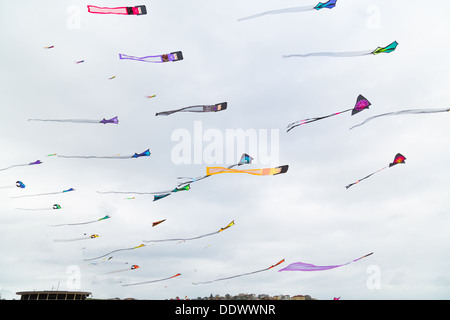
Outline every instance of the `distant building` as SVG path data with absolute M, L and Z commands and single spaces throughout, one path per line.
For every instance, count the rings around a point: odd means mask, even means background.
M 277 295 L 273 296 L 273 299 L 278 300 L 290 300 L 290 295 Z
M 296 295 L 292 297 L 291 296 L 291 300 L 314 300 L 308 295 Z
M 86 300 L 87 297 L 91 295 L 91 292 L 69 291 L 25 291 L 21 292 L 16 292 L 16 294 L 21 296 L 21 300 Z

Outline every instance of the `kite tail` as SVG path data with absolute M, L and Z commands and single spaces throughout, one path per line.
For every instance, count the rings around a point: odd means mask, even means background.
M 99 121 L 97 120 L 79 119 L 28 119 L 28 121 L 32 121 L 51 122 L 61 122 L 78 123 L 99 123 Z
M 297 54 L 285 55 L 281 56 L 284 58 L 297 57 L 323 56 L 334 57 L 351 57 L 364 56 L 372 54 L 372 50 L 368 51 L 364 51 L 344 52 L 317 52 L 305 54 Z
M 159 112 L 154 115 L 157 116 L 166 116 L 170 115 L 174 113 L 183 111 L 183 110 L 187 108 L 182 108 L 180 109 L 179 109 L 168 111 Z
M 125 59 L 139 61 L 153 63 L 160 63 L 164 62 L 162 59 L 161 55 L 148 56 L 142 57 L 131 56 L 123 54 L 119 54 L 119 59 Z
M 350 128 L 350 130 L 357 127 L 361 126 L 366 123 L 374 119 L 385 116 L 399 115 L 406 114 L 425 114 L 434 113 L 449 112 L 450 110 L 449 108 L 445 108 L 441 109 L 412 109 L 399 111 L 395 112 L 391 112 L 373 116 L 366 119 L 365 121 Z
M 27 166 L 29 164 L 20 164 L 18 165 L 14 165 L 4 168 L 0 169 L 0 171 L 8 170 L 9 169 L 15 167 L 23 166 Z
M 167 116 L 177 112 L 191 112 L 198 113 L 205 112 L 204 105 L 199 105 L 197 106 L 192 106 L 184 107 L 179 109 L 168 111 L 159 112 L 154 115 L 156 116 L 163 115 Z
M 97 191 L 97 193 L 102 194 L 135 194 L 146 195 L 153 194 L 157 194 L 159 193 L 153 192 L 141 192 L 129 191 L 131 192 L 123 191 Z
M 42 193 L 38 194 L 26 195 L 11 197 L 9 198 L 17 198 L 32 197 L 36 196 L 51 195 L 57 194 L 71 192 L 69 191 L 74 191 L 77 189 L 70 188 L 66 190 L 61 191 L 63 192 L 58 192 Z
M 26 195 L 11 197 L 12 198 L 20 198 L 31 197 L 38 196 L 51 195 L 58 194 L 61 192 L 53 192 L 49 193 L 43 193 L 30 195 Z
M 188 238 L 177 238 L 179 239 L 174 238 L 170 239 L 152 240 L 143 240 L 144 243 L 151 243 L 160 242 L 177 241 L 186 241 L 198 239 L 209 236 L 219 233 L 219 231 L 215 231 L 217 232 L 214 232 L 199 236 Z
M 282 263 L 286 260 L 284 259 L 282 259 L 282 260 L 275 264 L 269 267 L 259 270 L 246 273 L 240 274 L 233 276 L 222 278 L 217 279 L 209 281 L 193 283 L 194 285 L 211 283 L 213 282 L 231 279 L 243 276 L 254 274 L 269 270 Z
M 330 117 L 334 116 L 347 112 L 354 110 L 352 109 L 348 109 L 346 110 L 330 114 L 325 116 L 313 118 L 310 118 L 302 120 L 297 121 L 292 123 L 287 126 L 287 132 L 288 132 L 294 128 L 301 125 L 313 122 L 324 119 Z
M 263 269 L 251 272 L 240 274 L 228 277 L 221 278 L 213 280 L 202 282 L 193 282 L 194 285 L 205 284 L 231 279 L 248 275 L 254 274 L 268 270 L 266 267 L 265 269 Z
M 278 272 L 287 271 L 303 271 L 307 272 L 314 271 L 323 271 L 341 267 L 345 266 L 353 262 L 355 262 L 373 254 L 373 252 L 368 254 L 367 254 L 359 258 L 343 264 L 335 265 L 318 266 L 309 263 L 299 262 L 292 263 L 286 267 L 282 269 L 278 270 Z
M 158 282 L 168 280 L 176 277 L 181 275 L 182 274 L 178 273 L 176 275 L 169 277 L 161 279 L 154 280 L 142 282 L 136 283 L 126 284 L 121 285 L 123 286 L 130 286 L 144 284 Z
M 365 177 L 360 179 L 357 181 L 346 186 L 346 189 L 348 189 L 352 186 L 362 181 L 363 180 L 364 180 L 377 173 L 389 167 L 390 166 L 385 166 L 387 167 L 384 167 L 370 174 Z
M 53 210 L 57 209 L 52 207 L 48 207 L 46 208 L 16 208 L 16 210 L 29 211 L 39 211 L 49 210 Z
M 310 11 L 314 10 L 314 7 L 309 6 L 306 6 L 302 7 L 296 7 L 281 9 L 274 10 L 263 12 L 253 15 L 242 18 L 237 19 L 237 21 L 242 21 L 251 19 L 259 17 L 266 15 L 273 14 L 290 13 L 301 12 Z
M 145 246 L 146 245 L 142 244 L 135 247 L 129 248 L 117 249 L 109 252 L 103 255 L 97 257 L 86 259 L 84 259 L 84 261 L 88 261 L 97 259 L 102 258 L 113 253 L 122 251 L 126 251 L 140 248 Z
M 70 156 L 60 155 L 56 155 L 57 157 L 64 158 L 71 158 L 88 159 L 127 159 L 132 157 L 130 156 Z
M 69 239 L 54 239 L 54 242 L 69 242 L 83 240 L 89 239 L 93 238 L 91 236 L 88 236 L 84 237 Z
M 122 269 L 108 272 L 102 274 L 104 275 L 118 273 L 122 272 L 136 270 L 134 269 L 139 268 L 139 266 L 135 265 L 135 268 L 131 267 L 131 268 Z
M 95 220 L 91 221 L 78 223 L 66 224 L 50 225 L 49 226 L 55 227 L 64 226 L 81 225 L 89 224 L 100 221 L 98 220 Z
M 271 267 L 267 268 L 266 268 L 259 270 L 250 272 L 236 275 L 228 277 L 221 278 L 209 281 L 201 282 L 192 283 L 194 284 L 194 285 L 211 283 L 213 282 L 227 280 L 235 278 L 244 276 L 258 273 L 269 270 Z

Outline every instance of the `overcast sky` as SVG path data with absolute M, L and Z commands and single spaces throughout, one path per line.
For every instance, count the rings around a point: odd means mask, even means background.
M 0 168 L 42 160 L 40 165 L 14 167 L 0 172 L 1 188 L 22 180 L 27 188 L 0 189 L 0 292 L 3 299 L 18 299 L 17 291 L 56 289 L 90 291 L 95 298 L 165 299 L 242 293 L 308 295 L 318 299 L 450 299 L 449 257 L 449 136 L 449 114 L 408 115 L 379 118 L 353 130 L 348 129 L 373 115 L 407 109 L 445 108 L 450 100 L 448 1 L 395 1 L 339 0 L 333 9 L 265 16 L 240 22 L 236 19 L 269 10 L 299 6 L 317 5 L 315 1 L 229 0 L 118 1 L 47 1 L 43 4 L 28 0 L 0 3 L 1 73 Z M 150 192 L 175 188 L 178 176 L 204 176 L 207 166 L 229 166 L 245 151 L 255 159 L 248 168 L 289 165 L 287 174 L 265 177 L 240 174 L 221 174 L 192 184 L 190 189 L 153 203 L 153 196 L 101 194 L 96 191 L 133 191 Z M 134 247 L 149 239 L 189 238 L 217 231 L 233 220 L 236 225 L 219 234 L 193 241 L 156 243 L 135 250 L 116 252 L 111 260 L 95 265 L 85 260 L 117 249 Z M 347 58 L 320 57 L 282 58 L 285 54 L 372 50 L 395 41 L 400 44 L 393 53 Z M 373 105 L 354 116 L 346 113 L 285 132 L 290 122 L 353 108 L 358 94 L 364 95 Z M 148 13 L 141 16 L 99 15 L 87 13 L 87 4 L 114 7 L 146 4 Z M 291 263 L 299 261 L 319 265 L 343 264 L 371 252 L 372 256 L 340 268 L 317 272 L 277 272 Z M 227 110 L 215 113 L 176 113 L 167 117 L 155 117 L 156 112 L 227 101 Z M 160 64 L 119 59 L 119 53 L 137 56 L 155 55 L 182 50 L 184 60 Z M 119 117 L 119 125 L 34 122 L 27 119 L 97 119 Z M 135 159 L 65 159 L 48 154 L 108 156 L 140 153 L 150 148 L 151 156 Z M 344 186 L 388 165 L 399 152 L 407 158 L 405 163 L 382 171 L 347 190 Z M 232 148 L 226 132 L 255 134 L 258 139 L 242 147 Z M 285 262 L 276 268 L 256 274 L 203 285 L 192 284 L 267 268 L 284 258 Z M 87 225 L 54 227 L 48 225 L 91 221 L 110 214 L 111 219 Z M 179 273 L 183 275 L 167 281 L 133 286 L 121 285 L 166 278 Z M 70 188 L 77 189 L 69 193 L 21 198 L 17 196 L 61 191 Z M 78 238 L 95 233 L 99 238 L 60 243 L 53 240 Z M 47 208 L 60 203 L 62 210 L 23 211 L 16 208 Z M 181 163 L 177 153 L 182 143 L 190 147 Z M 140 269 L 107 274 L 103 273 L 123 270 L 135 263 Z M 152 222 L 165 219 L 160 225 L 152 228 Z M 216 159 L 207 155 L 213 147 Z

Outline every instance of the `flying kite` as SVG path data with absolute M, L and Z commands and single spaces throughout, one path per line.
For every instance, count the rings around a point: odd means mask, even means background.
M 17 188 L 15 187 L 23 189 L 27 186 L 21 181 L 16 181 L 16 182 L 13 186 L 12 184 L 10 185 L 0 186 L 0 189 L 4 189 L 15 188 Z
M 259 17 L 266 15 L 273 14 L 290 13 L 303 12 L 317 10 L 317 11 L 321 9 L 326 8 L 331 9 L 335 7 L 337 0 L 330 0 L 325 3 L 319 2 L 317 5 L 313 6 L 312 5 L 308 6 L 294 7 L 287 8 L 268 11 L 242 18 L 240 18 L 236 21 L 241 21 Z
M 74 188 L 71 188 L 61 191 L 45 193 L 35 194 L 30 195 L 26 195 L 11 197 L 12 198 L 16 198 L 31 197 L 35 196 L 52 195 L 56 194 L 67 193 L 72 191 L 76 191 L 75 190 Z
M 45 46 L 44 49 L 50 49 L 55 47 L 52 45 L 50 46 Z
M 78 64 L 86 62 L 83 60 L 77 60 L 79 61 L 75 61 L 75 64 Z
M 188 238 L 178 238 L 155 240 L 143 240 L 144 243 L 154 243 L 159 242 L 178 241 L 186 241 L 198 239 L 209 236 L 217 234 L 231 227 L 235 224 L 233 219 L 233 221 L 231 222 L 226 226 L 216 231 L 206 234 L 194 237 Z
M 228 170 L 233 168 L 239 166 L 246 164 L 250 164 L 252 162 L 253 158 L 247 154 L 243 153 L 245 154 L 242 154 L 240 159 L 238 163 L 232 165 L 225 168 L 224 169 L 224 170 Z M 201 176 L 193 178 L 194 177 L 178 177 L 178 179 L 182 179 L 186 180 L 186 181 L 179 183 L 178 186 L 180 186 L 196 182 L 212 176 L 207 174 L 202 176 Z
M 190 184 L 188 184 L 180 187 L 176 187 L 173 189 L 172 190 L 155 193 L 152 194 L 154 194 L 154 198 L 153 201 L 156 201 L 168 196 L 173 193 L 175 193 L 181 191 L 185 191 L 190 190 Z
M 170 277 L 161 279 L 153 280 L 142 282 L 136 283 L 124 284 L 121 286 L 129 286 L 145 284 L 151 283 L 158 282 L 171 279 L 177 277 L 181 275 L 182 274 L 178 273 Z
M 152 224 L 152 228 L 153 227 L 167 220 L 165 219 L 162 220 L 153 222 Z
M 344 264 L 337 265 L 321 266 L 317 266 L 312 264 L 300 262 L 293 263 L 282 269 L 278 270 L 278 272 L 285 271 L 319 271 L 328 270 L 344 266 L 362 259 L 373 254 L 373 252 L 368 254 L 357 259 L 351 261 Z
M 242 274 L 240 274 L 228 277 L 216 279 L 214 280 L 203 282 L 192 283 L 195 284 L 193 285 L 212 283 L 213 282 L 231 279 L 234 278 L 244 276 L 253 274 L 269 270 L 277 266 L 285 261 L 285 259 L 282 259 L 282 260 L 275 264 L 267 268 Z
M 99 123 L 106 124 L 118 124 L 119 122 L 118 118 L 117 116 L 110 119 L 107 119 L 103 118 L 102 120 L 82 119 L 28 119 L 28 121 L 32 121 L 51 122 L 58 122 L 79 123 L 90 123 L 95 124 Z
M 98 265 L 106 263 L 111 264 L 109 263 L 113 263 L 109 261 L 113 258 L 112 256 L 108 258 L 103 258 L 102 261 L 95 262 L 91 262 L 83 266 L 80 267 L 86 268 L 84 267 L 89 267 Z M 128 262 L 125 262 L 125 264 L 128 264 Z M 85 249 L 84 247 L 83 249 Z
M 122 155 L 112 156 L 71 156 L 61 155 L 57 155 L 57 157 L 66 158 L 88 158 L 107 159 L 124 159 L 137 158 L 141 157 L 150 156 L 151 153 L 150 152 L 148 148 L 147 150 L 141 153 L 135 153 L 132 155 L 128 155 L 120 156 Z
M 2 169 L 0 169 L 0 171 L 3 171 L 14 167 L 25 166 L 41 164 L 42 162 L 39 160 L 32 162 L 23 164 L 19 164 L 10 166 Z
M 346 186 L 347 189 L 356 184 L 368 178 L 376 173 L 377 173 L 387 168 L 389 168 L 397 164 L 401 163 L 405 163 L 406 158 L 401 154 L 399 153 L 397 153 L 392 163 L 370 174 L 365 177 L 360 179 L 357 181 Z
M 292 123 L 287 126 L 287 132 L 298 126 L 313 122 L 324 119 L 330 117 L 342 114 L 343 113 L 351 111 L 352 116 L 360 112 L 365 109 L 369 109 L 369 107 L 371 104 L 365 97 L 360 94 L 357 98 L 355 105 L 353 108 L 334 113 L 324 116 L 300 120 Z
M 113 76 L 107 79 L 111 80 L 115 78 L 117 77 L 115 76 Z
M 156 94 L 150 96 L 146 96 L 147 100 L 148 99 L 156 97 Z
M 273 168 L 253 169 L 242 169 L 242 170 L 230 168 L 220 167 L 207 167 L 206 170 L 207 175 L 212 175 L 224 173 L 245 173 L 253 175 L 262 176 L 266 176 L 273 175 L 282 174 L 288 171 L 288 165 L 285 165 Z
M 175 51 L 177 52 L 173 52 L 166 54 L 157 55 L 140 57 L 126 55 L 124 54 L 119 54 L 119 59 L 125 59 L 144 62 L 157 63 L 162 63 L 171 61 L 173 62 L 183 60 L 183 55 L 181 51 Z
M 150 195 L 154 195 L 154 200 L 152 201 L 156 201 L 169 195 L 172 193 L 175 193 L 181 191 L 185 191 L 190 190 L 190 184 L 188 184 L 181 187 L 177 187 L 173 189 L 169 190 L 154 192 L 146 192 L 128 191 L 130 192 L 124 191 L 97 191 L 97 193 L 104 194 L 131 194 Z M 134 197 L 132 198 L 126 198 L 129 199 L 134 199 Z
M 115 7 L 111 8 L 107 7 L 99 7 L 91 5 L 88 5 L 87 8 L 88 8 L 88 12 L 96 14 L 107 14 L 128 15 L 146 15 L 147 13 L 146 7 L 145 5 L 141 5 L 132 7 Z
M 370 117 L 361 123 L 350 128 L 350 130 L 356 127 L 358 127 L 374 119 L 379 117 L 395 115 L 412 114 L 423 114 L 436 113 L 449 112 L 450 108 L 444 108 L 442 109 L 416 109 L 404 110 L 395 112 L 391 112 L 378 115 L 377 115 Z
M 345 52 L 317 52 L 305 54 L 299 54 L 283 55 L 283 58 L 296 57 L 303 57 L 318 56 L 341 57 L 354 57 L 359 56 L 376 55 L 382 53 L 388 53 L 393 52 L 396 48 L 399 42 L 395 41 L 385 47 L 378 47 L 375 49 L 361 51 Z
M 100 237 L 96 234 L 91 234 L 93 235 L 87 235 L 83 237 L 78 238 L 66 239 L 56 239 L 53 241 L 58 242 L 67 242 L 83 240 L 90 239 L 94 239 Z
M 140 194 L 142 195 L 147 194 L 154 195 L 153 202 L 164 198 L 174 193 L 181 191 L 190 190 L 190 184 L 204 179 L 209 177 L 212 175 L 204 175 L 196 178 L 190 177 L 178 177 L 178 179 L 182 179 L 186 181 L 184 181 L 179 183 L 178 186 L 173 189 L 169 190 L 154 192 L 147 192 L 125 191 L 97 191 L 97 193 L 106 194 L 111 194 L 115 193 L 120 194 Z M 241 157 L 238 163 L 232 165 L 223 169 L 229 169 L 245 164 L 249 164 L 253 159 L 252 157 L 244 153 Z
M 190 184 L 207 178 L 213 176 L 211 175 L 206 174 L 206 175 L 201 176 L 193 178 L 194 177 L 178 177 L 178 179 L 181 179 L 186 180 L 179 183 L 177 188 L 175 189 L 182 189 L 187 187 L 188 185 L 190 188 Z M 248 164 L 252 162 L 253 158 L 247 154 L 243 153 L 245 154 L 242 154 L 240 159 L 238 163 L 232 165 L 226 168 L 224 168 L 224 170 L 228 170 L 240 165 Z M 154 201 L 156 201 L 165 197 L 171 194 L 172 193 L 162 193 L 154 196 Z
M 51 210 L 57 210 L 61 209 L 61 206 L 59 204 L 55 204 L 50 207 L 34 208 L 16 208 L 16 210 L 21 210 L 34 211 Z
M 162 115 L 167 116 L 177 112 L 193 112 L 197 113 L 208 112 L 215 112 L 222 111 L 227 109 L 227 102 L 224 102 L 213 105 L 202 105 L 190 106 L 174 110 L 161 112 L 156 113 L 155 116 L 159 116 Z
M 108 274 L 110 274 L 122 272 L 126 271 L 135 270 L 139 268 L 141 268 L 137 265 L 133 265 L 129 268 L 123 269 L 112 271 L 105 273 L 103 273 L 103 275 Z
M 109 217 L 111 216 L 107 215 L 103 217 L 95 220 L 83 222 L 75 223 L 65 224 L 49 225 L 52 226 L 56 227 L 59 226 L 65 226 L 82 225 L 89 224 L 105 220 L 111 218 Z
M 134 247 L 128 248 L 117 249 L 105 254 L 98 257 L 91 258 L 87 259 L 84 259 L 84 261 L 88 261 L 98 259 L 106 256 L 111 254 L 111 253 L 123 251 L 132 250 L 144 247 L 145 246 L 144 244 L 140 244 L 140 245 Z

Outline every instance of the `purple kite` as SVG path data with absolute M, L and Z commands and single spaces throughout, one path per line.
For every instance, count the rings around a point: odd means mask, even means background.
M 158 63 L 162 63 L 171 61 L 173 62 L 183 60 L 183 55 L 181 51 L 176 51 L 178 52 L 173 52 L 166 54 L 157 55 L 140 57 L 126 55 L 124 54 L 119 54 L 119 58 L 122 60 L 125 59 L 139 61 L 143 62 Z
M 22 164 L 14 165 L 1 169 L 0 170 L 1 171 L 2 171 L 15 167 L 22 166 L 35 165 L 43 163 L 39 160 L 33 162 Z
M 278 270 L 278 272 L 285 271 L 321 271 L 328 270 L 344 266 L 362 259 L 373 254 L 373 252 L 364 256 L 341 265 L 319 266 L 318 266 L 311 264 L 300 262 L 293 263 L 282 269 Z

